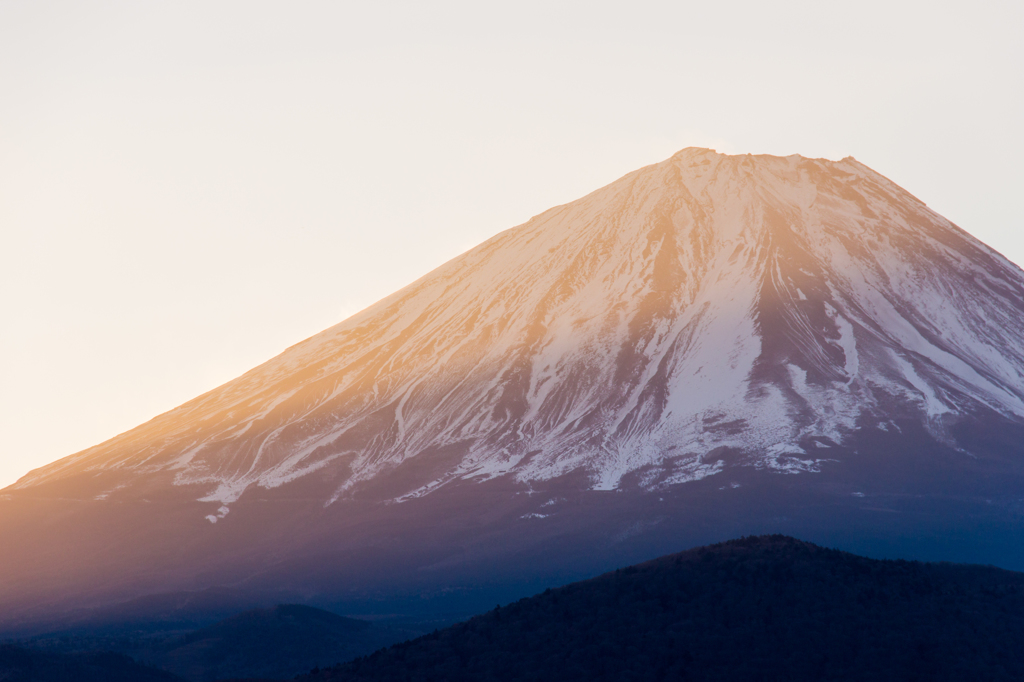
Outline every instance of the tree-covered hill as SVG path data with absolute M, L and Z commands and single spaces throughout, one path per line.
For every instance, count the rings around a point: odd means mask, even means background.
M 449 628 L 330 669 L 318 670 L 300 678 L 306 682 L 580 680 L 804 681 L 851 680 L 1024 680 L 1024 574 L 981 566 L 873 560 L 776 535 L 741 539 L 669 556 L 529 597 Z

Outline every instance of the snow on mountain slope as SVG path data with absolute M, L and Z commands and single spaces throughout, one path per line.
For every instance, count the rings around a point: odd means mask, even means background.
M 13 486 L 20 490 L 87 472 L 111 490 L 136 485 L 140 479 L 173 475 L 174 483 L 205 485 L 203 500 L 220 505 L 208 518 L 215 523 L 245 491 L 258 492 L 313 474 L 336 482 L 325 505 L 389 476 L 400 483 L 397 501 L 425 495 L 455 480 L 509 476 L 527 484 L 583 471 L 594 489 L 613 489 L 630 473 L 651 490 L 715 475 L 732 462 L 777 473 L 818 472 L 857 428 L 890 429 L 895 415 L 918 418 L 936 438 L 955 445 L 950 426 L 979 409 L 993 410 L 1011 420 L 1024 420 L 1024 272 L 852 157 L 837 162 L 799 157 L 728 156 L 692 147 L 495 237 L 349 319 L 291 348 L 258 368 L 119 437 L 33 472 Z

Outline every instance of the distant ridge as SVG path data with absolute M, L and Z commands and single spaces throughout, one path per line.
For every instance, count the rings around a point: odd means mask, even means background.
M 288 679 L 316 665 L 329 665 L 371 652 L 409 637 L 410 633 L 376 626 L 366 621 L 342 617 L 323 610 L 301 605 L 280 605 L 272 608 L 248 611 L 162 644 L 149 658 L 153 663 L 186 679 L 201 682 L 237 678 Z
M 54 661 L 70 669 L 69 663 L 93 662 L 93 667 L 113 675 L 122 669 L 130 671 L 128 656 L 138 662 L 138 681 L 143 682 L 146 671 L 180 682 L 212 682 L 231 679 L 289 679 L 316 666 L 331 665 L 364 655 L 422 632 L 372 624 L 368 621 L 344 617 L 313 607 L 292 604 L 245 611 L 202 628 L 155 631 L 138 622 L 112 631 L 99 626 L 80 625 L 74 629 L 49 633 L 17 642 L 17 650 L 24 661 L 36 660 L 34 667 L 60 669 Z M 0 656 L 0 680 L 5 680 L 3 662 Z M 60 681 L 77 679 L 68 675 Z M 8 669 L 15 669 L 15 658 Z

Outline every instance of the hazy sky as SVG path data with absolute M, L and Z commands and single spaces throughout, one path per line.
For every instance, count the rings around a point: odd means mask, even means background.
M 41 464 L 93 445 L 214 387 L 395 290 L 484 239 L 689 145 L 726 152 L 858 158 L 1015 261 L 1024 264 L 1024 9 L 1024 3 L 862 2 L 365 2 L 57 2 L 4 0 L 0 13 L 0 487 Z

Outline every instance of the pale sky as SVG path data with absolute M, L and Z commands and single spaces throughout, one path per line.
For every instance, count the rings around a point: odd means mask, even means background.
M 0 11 L 0 487 L 31 469 L 96 444 L 223 383 L 406 284 L 486 238 L 690 145 L 724 152 L 856 158 L 909 190 L 940 213 L 1019 263 L 1024 263 L 1024 39 L 1024 3 L 1014 2 L 505 2 L 118 2 L 3 0 Z

